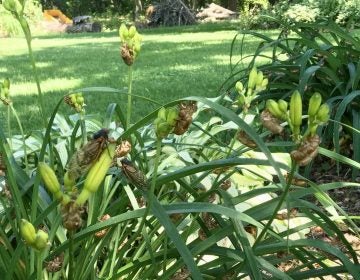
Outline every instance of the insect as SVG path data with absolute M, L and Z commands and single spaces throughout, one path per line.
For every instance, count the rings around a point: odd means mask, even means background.
M 138 169 L 134 166 L 132 162 L 125 158 L 121 160 L 121 164 L 122 170 L 128 181 L 137 187 L 142 189 L 146 189 L 148 185 L 146 176 L 143 173 L 143 172 Z
M 102 129 L 93 134 L 93 138 L 80 149 L 72 156 L 68 165 L 68 172 L 71 179 L 75 180 L 87 172 L 95 161 L 97 160 L 104 149 L 105 149 L 109 139 L 108 135 L 109 131 L 108 129 Z

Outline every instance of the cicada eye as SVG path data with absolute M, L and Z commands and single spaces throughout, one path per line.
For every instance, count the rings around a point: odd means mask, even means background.
M 93 138 L 94 140 L 98 139 L 102 137 L 107 139 L 108 138 L 109 130 L 107 129 L 102 129 L 100 130 L 95 133 L 94 132 Z

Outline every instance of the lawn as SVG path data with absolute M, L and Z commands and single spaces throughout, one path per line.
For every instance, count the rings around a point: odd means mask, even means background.
M 134 66 L 134 76 L 133 93 L 155 100 L 161 103 L 191 95 L 214 97 L 218 95 L 221 85 L 230 74 L 229 59 L 231 43 L 237 32 L 235 26 L 215 25 L 208 25 L 199 27 L 165 28 L 139 31 L 143 34 L 142 51 Z M 120 59 L 119 48 L 120 44 L 117 32 L 95 34 L 60 34 L 35 37 L 33 41 L 34 53 L 40 75 L 41 85 L 45 98 L 47 117 L 60 97 L 71 91 L 86 87 L 109 87 L 126 90 L 128 68 Z M 15 108 L 19 111 L 26 132 L 39 127 L 40 118 L 37 107 L 36 88 L 28 59 L 26 43 L 23 38 L 2 38 L 0 46 L 0 78 L 10 77 L 12 83 L 11 93 Z M 86 95 L 87 113 L 103 113 L 110 102 L 126 103 L 126 96 L 99 92 Z M 133 118 L 138 119 L 155 108 L 153 104 L 135 98 Z M 256 41 L 246 40 L 245 53 L 251 54 L 256 46 Z M 5 108 L 1 106 L 1 118 L 4 119 Z

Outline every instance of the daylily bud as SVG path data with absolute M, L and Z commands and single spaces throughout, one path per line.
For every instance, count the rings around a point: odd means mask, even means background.
M 166 110 L 163 106 L 158 112 L 158 118 L 163 119 L 161 120 L 166 120 Z
M 108 170 L 113 162 L 113 158 L 115 153 L 115 145 L 110 143 L 102 153 L 97 161 L 93 165 L 90 169 L 88 174 L 85 180 L 83 189 L 75 202 L 80 205 L 84 204 L 89 197 L 92 193 L 96 192 L 106 175 Z
M 319 109 L 322 101 L 322 97 L 321 97 L 320 93 L 316 92 L 311 97 L 309 101 L 308 113 L 309 117 L 315 117 L 315 116 Z
M 262 82 L 261 87 L 264 88 L 267 86 L 269 81 L 268 78 L 264 78 Z
M 263 73 L 262 71 L 258 71 L 256 79 L 256 86 L 262 86 L 263 79 L 264 75 L 263 77 Z
M 8 89 L 9 91 L 10 87 L 10 79 L 8 78 L 6 78 L 3 82 L 2 84 L 4 88 Z
M 24 219 L 21 219 L 20 224 L 20 232 L 21 236 L 25 241 L 28 245 L 32 245 L 35 241 L 36 237 L 36 234 L 34 226 L 28 221 Z
M 121 41 L 126 41 L 128 37 L 129 33 L 128 29 L 124 23 L 123 22 L 120 26 L 119 30 L 119 34 Z
M 40 229 L 36 234 L 36 237 L 33 246 L 36 249 L 40 251 L 46 248 L 48 244 L 48 233 Z
M 272 99 L 268 99 L 266 103 L 266 109 L 275 117 L 280 119 L 283 114 L 279 107 L 278 103 L 274 100 Z
M 175 126 L 177 120 L 178 114 L 179 112 L 177 108 L 173 107 L 167 110 L 167 114 L 166 119 L 167 123 L 171 126 Z
M 245 97 L 244 94 L 240 93 L 239 94 L 238 99 L 237 99 L 239 106 L 243 106 L 244 105 L 246 100 L 245 101 Z
M 253 67 L 250 72 L 248 80 L 248 88 L 254 89 L 256 84 L 257 78 L 257 71 L 256 67 Z
M 322 104 L 319 109 L 316 115 L 317 120 L 324 123 L 328 121 L 330 116 L 329 113 L 330 109 L 328 105 L 326 104 Z
M 280 110 L 283 114 L 287 114 L 288 104 L 289 103 L 284 100 L 280 99 L 279 101 L 278 99 L 278 106 Z
M 243 91 L 244 87 L 242 82 L 241 81 L 237 81 L 239 82 L 236 82 L 235 87 L 238 93 L 241 93 Z
M 38 169 L 46 187 L 57 199 L 62 199 L 62 195 L 61 191 L 60 184 L 52 168 L 45 163 L 41 161 L 38 165 Z
M 128 30 L 128 36 L 129 38 L 133 38 L 135 35 L 137 31 L 135 26 L 130 26 L 130 28 Z
M 302 123 L 302 99 L 300 94 L 297 90 L 292 94 L 290 102 L 290 119 L 293 125 L 296 126 L 300 126 Z

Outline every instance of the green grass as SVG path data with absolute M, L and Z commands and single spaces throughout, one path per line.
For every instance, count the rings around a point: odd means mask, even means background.
M 218 95 L 220 86 L 230 74 L 229 59 L 231 43 L 236 33 L 235 25 L 226 24 L 220 25 L 208 24 L 195 26 L 151 29 L 139 31 L 143 36 L 143 42 L 141 54 L 134 65 L 134 73 L 133 93 L 150 98 L 162 103 L 175 99 L 191 95 L 214 97 Z M 117 32 L 96 34 L 69 34 L 51 35 L 35 37 L 33 41 L 33 49 L 39 71 L 42 89 L 45 95 L 46 115 L 49 116 L 56 102 L 64 95 L 71 91 L 86 87 L 103 86 L 124 89 L 127 85 L 127 67 L 121 60 L 119 50 L 120 44 Z M 25 39 L 21 38 L 6 38 L 1 40 L 0 49 L 0 80 L 9 77 L 12 83 L 11 93 L 15 108 L 19 111 L 26 132 L 41 127 L 41 122 L 37 108 L 36 86 L 31 72 Z M 86 96 L 87 113 L 103 113 L 110 102 L 117 102 L 126 106 L 126 96 L 103 93 L 92 93 Z M 153 104 L 134 98 L 133 120 L 137 120 L 155 108 Z M 252 54 L 258 43 L 248 38 L 245 48 L 245 53 Z M 4 120 L 6 109 L 2 105 L 0 109 L 2 121 Z M 63 107 L 62 112 L 70 112 L 70 110 Z

